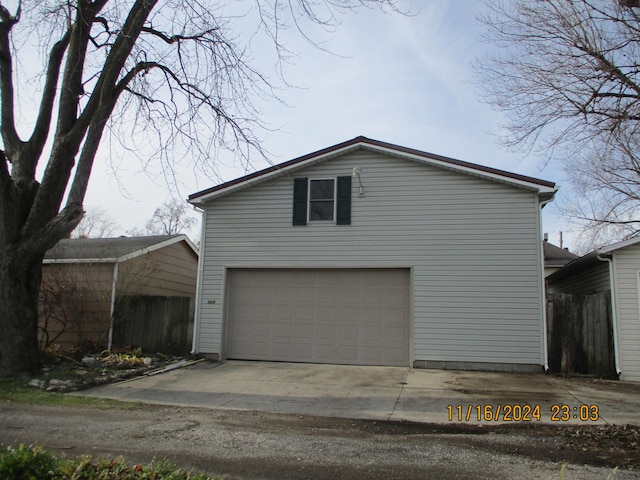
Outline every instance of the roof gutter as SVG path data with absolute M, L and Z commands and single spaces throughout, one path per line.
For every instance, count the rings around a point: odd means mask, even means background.
M 110 314 L 110 318 L 108 334 L 108 343 L 107 350 L 110 352 L 113 344 L 113 328 L 115 320 L 116 294 L 118 275 L 118 270 L 119 264 L 116 262 L 114 265 L 112 282 L 111 299 Z
M 544 367 L 545 371 L 549 371 L 548 350 L 548 342 L 547 338 L 548 332 L 547 316 L 546 293 L 546 282 L 544 268 L 545 268 L 544 259 L 544 249 L 542 219 L 542 209 L 553 200 L 557 189 L 554 189 L 553 195 L 545 195 L 540 197 L 538 217 L 539 229 L 539 237 L 540 261 L 541 297 L 541 312 L 543 327 L 543 332 L 542 332 Z
M 619 357 L 619 340 L 617 322 L 617 313 L 615 297 L 615 278 L 613 268 L 613 258 L 603 257 L 599 254 L 595 257 L 600 261 L 607 262 L 609 265 L 609 273 L 611 293 L 611 303 L 612 325 L 614 340 L 614 358 L 616 371 L 619 376 L 621 372 Z
M 192 345 L 191 354 L 199 354 L 199 334 L 202 297 L 202 288 L 204 265 L 205 250 L 206 220 L 207 217 L 204 211 L 202 211 L 201 231 L 200 242 L 200 253 L 198 257 L 198 267 L 196 292 L 192 338 Z

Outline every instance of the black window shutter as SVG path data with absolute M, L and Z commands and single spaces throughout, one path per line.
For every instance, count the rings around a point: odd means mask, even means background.
M 351 176 L 337 177 L 337 214 L 336 223 L 339 225 L 351 225 L 351 189 L 352 180 Z
M 307 225 L 307 206 L 308 184 L 307 178 L 295 178 L 294 181 L 293 206 L 293 225 Z

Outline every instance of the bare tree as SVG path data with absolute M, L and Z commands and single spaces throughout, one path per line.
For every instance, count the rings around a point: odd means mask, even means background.
M 143 158 L 158 160 L 169 177 L 173 172 L 174 150 L 187 150 L 196 162 L 215 158 L 216 149 L 229 148 L 248 160 L 250 152 L 260 152 L 260 118 L 252 100 L 255 95 L 275 99 L 273 82 L 252 64 L 250 47 L 240 43 L 235 27 L 244 18 L 249 6 L 233 4 L 229 7 L 246 9 L 225 14 L 219 2 L 200 0 L 14 0 L 0 3 L 0 130 L 3 148 L 0 152 L 0 376 L 38 370 L 40 363 L 37 345 L 37 308 L 43 254 L 77 226 L 83 215 L 83 203 L 95 157 L 106 129 L 113 133 L 109 136 Z M 268 36 L 279 59 L 287 59 L 288 51 L 282 41 L 284 29 L 297 29 L 305 36 L 305 25 L 338 26 L 339 15 L 364 4 L 395 10 L 394 0 L 258 0 L 250 5 L 257 10 L 256 32 Z M 42 71 L 33 84 L 28 82 L 20 68 L 38 64 L 37 53 L 42 53 Z M 19 107 L 38 97 L 33 120 Z
M 591 244 L 640 233 L 640 172 L 638 135 L 640 127 L 640 11 L 636 2 L 609 0 L 519 0 L 511 2 L 485 0 L 489 12 L 480 19 L 487 27 L 487 38 L 499 48 L 497 53 L 478 62 L 478 71 L 485 89 L 485 98 L 496 108 L 506 113 L 509 120 L 505 141 L 507 145 L 527 150 L 538 148 L 551 158 L 561 157 L 573 185 L 573 196 L 561 209 L 582 226 Z
M 72 233 L 72 238 L 104 238 L 113 236 L 119 228 L 118 221 L 112 216 L 102 207 L 95 207 L 87 209 L 81 221 Z
M 143 229 L 136 228 L 128 231 L 131 236 L 155 235 L 173 235 L 186 233 L 196 224 L 197 220 L 195 217 L 191 216 L 186 203 L 175 199 L 168 200 L 159 207 L 155 209 L 152 216 Z

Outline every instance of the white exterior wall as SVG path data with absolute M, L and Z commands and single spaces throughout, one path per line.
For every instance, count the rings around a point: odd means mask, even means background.
M 614 298 L 616 309 L 621 374 L 619 379 L 629 381 L 640 381 L 640 318 L 639 295 L 640 245 L 633 245 L 613 252 L 613 256 L 615 292 Z
M 544 365 L 542 313 L 542 276 L 538 201 L 536 192 L 365 150 L 348 154 L 213 200 L 205 207 L 206 227 L 203 239 L 203 274 L 201 279 L 200 318 L 197 350 L 201 353 L 220 354 L 224 358 L 223 327 L 225 268 L 248 267 L 409 267 L 412 275 L 412 359 L 439 362 L 481 362 L 538 365 Z M 292 227 L 293 177 L 332 177 L 350 175 L 355 166 L 361 167 L 365 196 L 359 197 L 357 177 L 352 180 L 352 225 L 314 224 Z

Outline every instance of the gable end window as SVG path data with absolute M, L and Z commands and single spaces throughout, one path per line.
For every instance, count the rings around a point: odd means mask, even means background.
M 347 225 L 351 223 L 351 177 L 343 177 L 317 179 L 299 178 L 294 178 L 293 221 L 293 226 L 305 225 L 309 222 L 329 222 L 341 225 Z
M 309 179 L 309 221 L 334 221 L 335 197 L 335 179 Z

